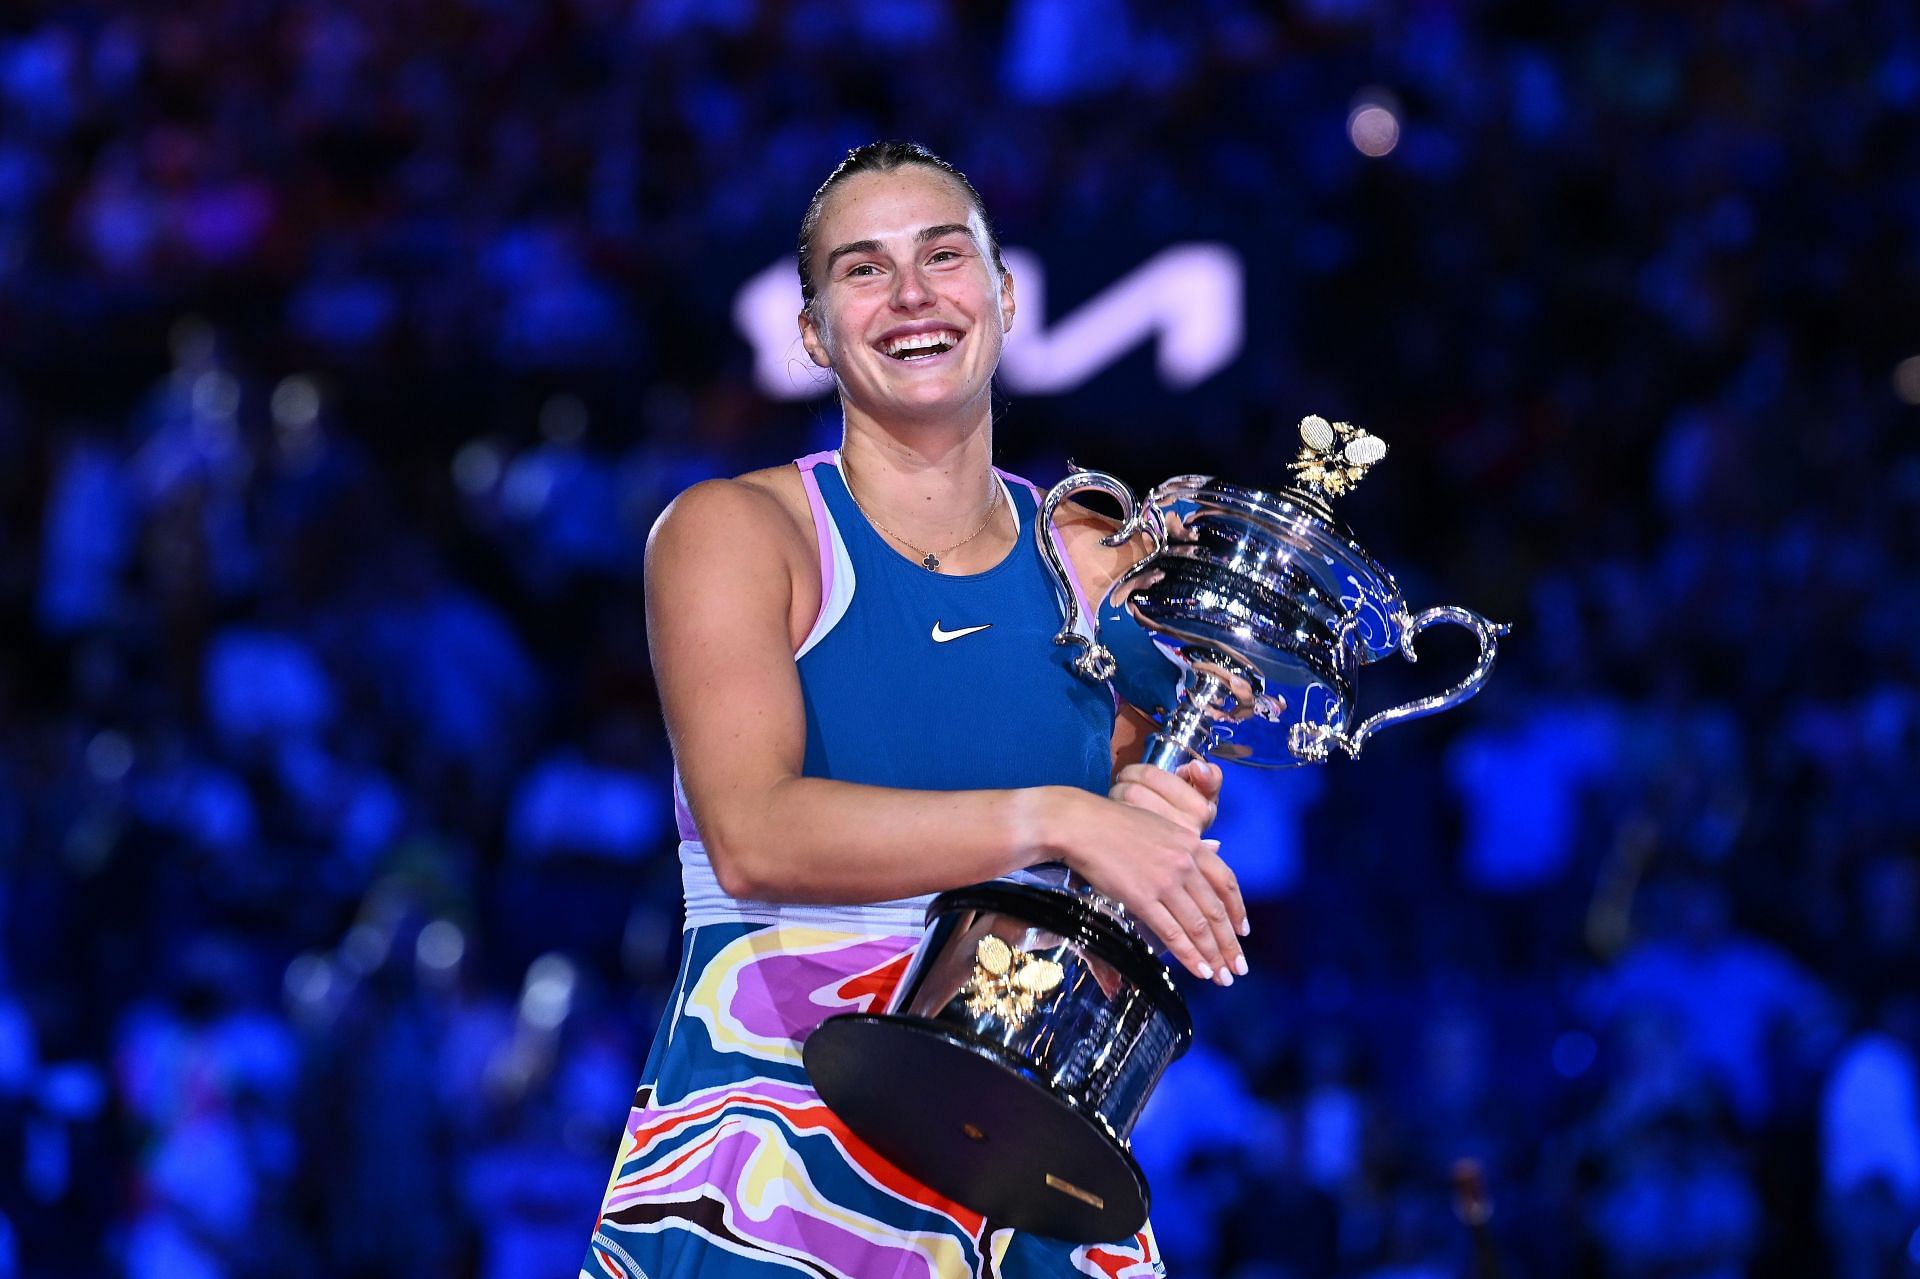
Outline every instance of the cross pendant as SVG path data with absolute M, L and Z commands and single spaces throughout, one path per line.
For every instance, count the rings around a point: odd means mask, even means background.
M 940 561 L 934 553 L 928 552 L 924 557 L 921 562 L 923 566 L 932 571 L 938 571 L 940 567 Z

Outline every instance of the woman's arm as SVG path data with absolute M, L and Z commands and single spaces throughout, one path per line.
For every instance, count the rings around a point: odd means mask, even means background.
M 939 792 L 882 788 L 801 776 L 806 723 L 793 650 L 796 574 L 813 574 L 811 537 L 768 484 L 741 480 L 701 483 L 674 501 L 649 537 L 646 580 L 650 650 L 681 781 L 721 887 L 734 896 L 784 901 L 857 903 L 893 899 L 991 879 L 1040 861 L 1061 860 L 1141 916 L 1186 966 L 1204 976 L 1235 968 L 1240 957 L 1229 909 L 1203 868 L 1209 853 L 1197 833 L 1158 813 L 1065 787 Z

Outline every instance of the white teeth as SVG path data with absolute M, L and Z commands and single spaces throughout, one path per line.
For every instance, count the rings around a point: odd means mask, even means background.
M 900 337 L 882 345 L 885 354 L 897 357 L 904 352 L 929 349 L 938 346 L 953 347 L 960 339 L 960 334 L 953 331 L 936 331 Z

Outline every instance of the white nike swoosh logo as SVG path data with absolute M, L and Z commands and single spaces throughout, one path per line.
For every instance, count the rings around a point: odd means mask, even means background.
M 982 624 L 950 631 L 944 630 L 940 622 L 936 620 L 931 633 L 932 639 L 937 643 L 944 643 L 988 629 L 992 624 Z

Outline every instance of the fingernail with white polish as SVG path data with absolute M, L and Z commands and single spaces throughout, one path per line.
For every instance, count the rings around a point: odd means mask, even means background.
M 1205 979 L 1210 980 L 1214 978 L 1214 971 L 1212 967 L 1203 963 L 1200 969 L 1201 976 Z
M 1233 966 L 1235 971 L 1241 976 L 1247 975 L 1248 971 L 1248 963 L 1243 953 L 1235 958 Z
M 1230 987 L 1234 981 L 1234 977 L 1232 973 L 1223 969 L 1219 974 L 1218 981 L 1224 987 Z
M 1217 839 L 1201 839 L 1200 844 L 1211 852 L 1217 853 L 1221 845 L 1221 841 Z
M 1236 930 L 1238 935 L 1242 937 L 1246 937 L 1250 935 L 1250 925 L 1247 920 L 1243 919 L 1237 924 Z

